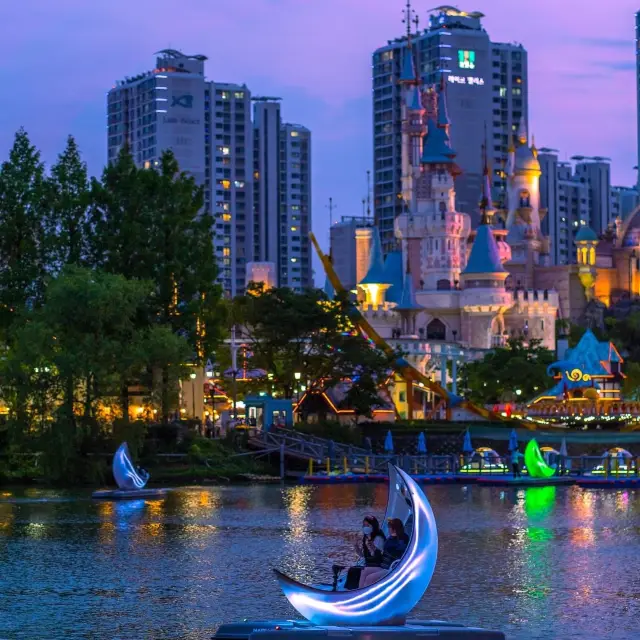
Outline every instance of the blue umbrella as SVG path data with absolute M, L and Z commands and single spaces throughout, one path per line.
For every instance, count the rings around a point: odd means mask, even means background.
M 385 439 L 384 444 L 384 448 L 385 452 L 393 453 L 394 450 L 393 445 L 393 440 L 391 431 L 389 430 Z
M 469 429 L 467 429 L 465 433 L 462 449 L 463 453 L 472 453 L 474 452 L 474 448 L 471 441 L 471 438 Z
M 427 453 L 427 449 L 425 436 L 423 432 L 419 433 L 417 450 L 419 454 L 425 454 Z
M 568 455 L 566 440 L 565 438 L 562 438 L 561 446 L 560 448 L 559 455 L 562 456 L 567 457 Z
M 512 429 L 509 439 L 509 443 L 508 447 L 509 451 L 514 451 L 518 449 L 519 447 L 517 435 L 515 429 Z

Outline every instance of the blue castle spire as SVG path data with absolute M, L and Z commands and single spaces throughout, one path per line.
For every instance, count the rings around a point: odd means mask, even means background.
M 373 227 L 372 238 L 372 244 L 370 258 L 370 266 L 365 276 L 359 284 L 362 285 L 377 285 L 381 284 L 388 285 L 392 284 L 386 274 L 384 267 L 384 261 L 379 232 L 377 227 Z

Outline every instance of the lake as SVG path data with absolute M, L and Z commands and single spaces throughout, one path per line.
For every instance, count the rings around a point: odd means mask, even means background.
M 13 490 L 0 487 L 0 639 L 40 639 L 63 638 L 203 640 L 210 637 L 220 623 L 248 618 L 294 617 L 270 570 L 276 567 L 304 582 L 329 581 L 331 563 L 350 563 L 363 514 L 372 513 L 382 518 L 386 501 L 386 485 L 294 486 L 245 486 L 189 488 L 173 491 L 162 501 L 91 502 L 88 491 L 71 493 L 37 489 Z M 624 490 L 609 491 L 559 487 L 516 489 L 454 486 L 426 487 L 439 528 L 440 546 L 436 575 L 412 617 L 446 619 L 503 630 L 511 640 L 609 639 L 628 640 L 638 638 L 640 621 L 640 491 Z

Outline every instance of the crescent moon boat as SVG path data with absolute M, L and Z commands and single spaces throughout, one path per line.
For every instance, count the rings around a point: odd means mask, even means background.
M 536 440 L 532 439 L 527 444 L 524 455 L 526 468 L 530 477 L 533 478 L 550 478 L 555 475 L 557 469 L 555 465 L 551 466 L 546 462 Z
M 132 459 L 127 443 L 123 442 L 118 448 L 113 458 L 112 465 L 112 473 L 118 487 L 117 490 L 96 491 L 91 495 L 95 499 L 134 499 L 160 497 L 164 496 L 167 490 L 158 488 L 151 489 L 145 488 L 150 476 L 148 472 L 135 466 Z
M 348 635 L 355 640 L 416 640 L 425 636 L 436 636 L 448 640 L 505 640 L 504 634 L 442 621 L 407 621 L 407 616 L 422 598 L 431 580 L 437 560 L 438 537 L 435 519 L 430 503 L 421 489 L 409 475 L 394 465 L 389 465 L 389 493 L 384 522 L 391 518 L 398 518 L 405 523 L 410 533 L 409 542 L 404 553 L 378 581 L 363 588 L 345 590 L 342 583 L 331 588 L 305 585 L 275 570 L 282 591 L 291 604 L 306 620 L 268 621 L 234 623 L 221 626 L 214 637 L 219 640 L 259 640 L 289 640 L 311 640 L 330 635 Z

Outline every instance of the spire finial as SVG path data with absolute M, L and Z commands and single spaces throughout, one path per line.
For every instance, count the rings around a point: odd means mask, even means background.
M 412 8 L 411 4 L 411 0 L 407 0 L 405 8 L 403 11 L 404 16 L 403 21 L 406 27 L 406 32 L 407 38 L 410 42 L 411 36 L 411 31 L 412 15 L 415 13 Z
M 329 211 L 329 223 L 330 229 L 333 224 L 333 212 L 337 207 L 337 206 L 333 204 L 333 198 L 329 196 L 329 202 L 327 206 L 326 204 L 326 207 Z
M 489 166 L 487 150 L 488 146 L 487 135 L 487 126 L 485 121 L 484 128 L 484 142 L 481 147 L 482 151 L 483 174 L 482 189 L 482 197 L 480 202 L 481 218 L 480 225 L 488 225 L 492 223 L 490 210 L 492 210 L 492 202 L 490 176 L 491 174 Z

